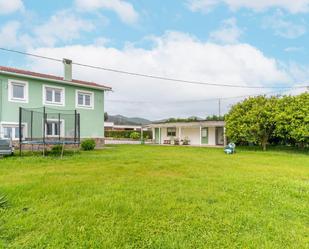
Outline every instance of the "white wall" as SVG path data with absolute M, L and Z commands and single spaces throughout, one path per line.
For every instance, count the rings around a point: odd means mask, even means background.
M 183 138 L 188 137 L 190 141 L 190 144 L 193 145 L 200 145 L 200 129 L 198 128 L 182 128 L 182 134 L 181 139 L 185 139 Z

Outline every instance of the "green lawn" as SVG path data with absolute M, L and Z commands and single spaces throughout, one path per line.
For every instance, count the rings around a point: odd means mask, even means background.
M 185 147 L 138 146 L 117 146 L 94 152 L 85 152 L 64 158 L 20 157 L 7 158 L 0 160 L 0 193 L 6 193 L 10 207 L 0 210 L 0 248 L 154 248 L 269 248 L 273 249 L 292 248 L 309 248 L 309 155 L 301 153 L 241 151 L 235 155 L 229 156 L 224 154 L 221 149 Z

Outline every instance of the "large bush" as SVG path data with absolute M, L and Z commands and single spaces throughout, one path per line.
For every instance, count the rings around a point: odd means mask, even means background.
M 87 139 L 83 141 L 82 141 L 81 145 L 82 149 L 86 151 L 90 151 L 95 149 L 96 143 L 94 139 Z
M 226 133 L 229 139 L 240 144 L 249 143 L 260 144 L 266 151 L 266 146 L 270 141 L 274 141 L 277 143 L 285 144 L 288 142 L 303 146 L 308 146 L 309 140 L 309 93 L 305 93 L 297 96 L 292 96 L 274 97 L 268 98 L 264 96 L 249 98 L 233 106 L 232 108 L 226 117 Z

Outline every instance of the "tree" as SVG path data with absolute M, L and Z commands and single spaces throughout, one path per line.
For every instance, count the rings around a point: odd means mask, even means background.
M 232 141 L 237 142 L 248 142 L 257 143 L 262 146 L 263 150 L 266 150 L 266 147 L 270 138 L 273 134 L 275 129 L 275 112 L 277 104 L 277 98 L 274 97 L 268 98 L 264 96 L 257 96 L 259 97 L 249 98 L 233 106 L 231 110 L 226 117 L 226 131 L 227 135 Z
M 309 144 L 309 93 L 305 93 L 297 96 L 286 96 L 278 100 L 278 105 L 275 117 L 276 127 L 275 131 L 275 135 L 286 141 L 289 141 L 295 144 L 297 144 L 303 147 L 305 144 Z
M 109 117 L 107 112 L 104 112 L 104 121 L 106 122 L 107 121 Z

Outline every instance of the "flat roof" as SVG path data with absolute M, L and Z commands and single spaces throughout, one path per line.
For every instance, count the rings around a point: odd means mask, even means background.
M 83 81 L 74 79 L 71 81 L 64 80 L 64 78 L 58 76 L 40 73 L 24 70 L 15 68 L 0 66 L 0 74 L 4 74 L 14 76 L 18 76 L 36 79 L 41 79 L 50 81 L 58 83 L 64 83 L 62 84 L 72 85 L 90 88 L 102 90 L 112 90 L 112 88 L 105 85 L 87 81 Z
M 180 122 L 162 123 L 153 123 L 148 125 L 148 127 L 155 128 L 174 127 L 192 127 L 192 128 L 204 126 L 207 127 L 224 127 L 225 125 L 225 121 L 209 121 L 203 120 L 205 121 L 184 122 Z

